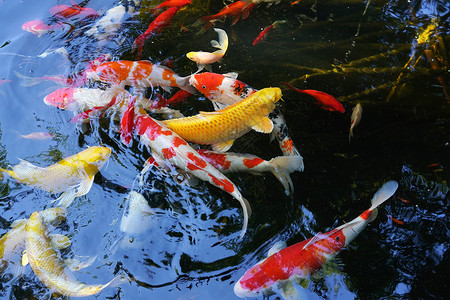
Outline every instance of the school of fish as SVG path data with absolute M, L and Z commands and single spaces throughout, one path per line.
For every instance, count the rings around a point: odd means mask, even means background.
M 64 86 L 47 94 L 42 101 L 47 105 L 74 112 L 71 122 L 88 123 L 97 118 L 109 117 L 118 128 L 121 142 L 126 146 L 137 143 L 147 148 L 150 154 L 141 170 L 139 185 L 144 188 L 143 176 L 151 168 L 165 176 L 177 177 L 181 174 L 188 174 L 225 192 L 220 197 L 238 200 L 242 213 L 242 224 L 238 239 L 244 239 L 250 225 L 252 199 L 246 199 L 238 186 L 224 175 L 233 172 L 272 173 L 281 184 L 287 196 L 294 197 L 294 183 L 290 174 L 304 171 L 304 161 L 288 130 L 287 122 L 278 103 L 284 96 L 277 82 L 257 90 L 237 78 L 237 73 L 213 73 L 212 68 L 221 62 L 233 44 L 228 41 L 227 26 L 249 17 L 251 11 L 263 3 L 279 5 L 281 0 L 240 0 L 228 4 L 215 14 L 200 17 L 194 25 L 202 27 L 200 32 L 207 32 L 212 26 L 219 40 L 211 40 L 211 46 L 218 49 L 214 52 L 188 51 L 184 56 L 198 65 L 190 65 L 192 72 L 181 75 L 162 63 L 142 59 L 147 45 L 170 28 L 181 24 L 174 22 L 191 4 L 191 0 L 165 0 L 150 4 L 152 21 L 145 32 L 137 35 L 128 50 L 135 55 L 135 60 L 123 60 L 106 53 L 86 64 L 83 70 L 67 78 L 63 76 L 32 78 L 16 73 L 18 77 L 32 85 L 48 79 Z M 0 176 L 7 175 L 30 188 L 35 188 L 60 196 L 47 204 L 52 207 L 33 212 L 28 219 L 11 220 L 11 229 L 0 238 L 0 251 L 1 271 L 9 270 L 20 277 L 28 263 L 40 282 L 55 294 L 66 297 L 87 297 L 132 280 L 126 276 L 116 276 L 104 284 L 86 284 L 76 279 L 71 262 L 62 258 L 60 250 L 69 247 L 71 243 L 68 236 L 50 233 L 55 226 L 64 221 L 72 203 L 89 192 L 94 183 L 95 176 L 115 153 L 114 148 L 102 145 L 93 145 L 77 153 L 68 153 L 67 157 L 47 167 L 41 167 L 24 160 L 9 168 L 0 168 Z M 278 243 L 270 250 L 267 257 L 245 272 L 233 287 L 237 297 L 256 297 L 278 293 L 287 300 L 300 298 L 291 283 L 313 273 L 345 247 L 375 218 L 378 207 L 395 193 L 398 185 L 395 181 L 388 181 L 374 194 L 371 207 L 355 219 L 326 233 L 319 233 L 313 237 L 288 247 Z M 133 1 L 133 8 L 120 4 L 102 13 L 71 0 L 71 5 L 58 4 L 49 9 L 53 22 L 35 20 L 24 23 L 22 29 L 33 34 L 38 38 L 55 31 L 63 31 L 81 24 L 89 27 L 82 35 L 96 39 L 102 46 L 118 34 L 124 17 L 138 15 L 139 1 Z M 154 210 L 143 195 L 132 189 L 127 197 L 120 223 L 121 237 L 113 247 L 129 248 L 138 246 L 136 241 L 152 229 L 157 221 Z M 235 140 L 243 140 L 251 130 L 276 137 L 281 155 L 265 159 L 250 153 L 227 152 L 234 147 Z M 280 83 L 298 93 L 312 96 L 325 111 L 345 113 L 345 107 L 332 96 L 320 91 L 297 88 L 288 83 Z M 210 110 L 187 116 L 170 107 L 203 96 L 210 100 Z M 282 31 L 286 20 L 279 20 L 264 28 L 254 39 L 252 45 L 258 47 L 276 31 Z M 363 107 L 359 104 L 352 110 L 349 140 L 354 136 L 354 129 L 361 119 Z M 45 132 L 36 132 L 19 137 L 36 140 L 51 139 L 55 135 Z M 62 50 L 45 53 L 44 57 L 53 53 L 67 53 Z M 201 72 L 205 67 L 208 72 Z

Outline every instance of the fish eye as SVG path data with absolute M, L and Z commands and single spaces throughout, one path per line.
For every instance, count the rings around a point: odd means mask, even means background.
M 339 236 L 337 236 L 336 239 L 336 241 L 339 241 Z
M 206 85 L 202 85 L 202 88 L 205 89 L 206 89 Z

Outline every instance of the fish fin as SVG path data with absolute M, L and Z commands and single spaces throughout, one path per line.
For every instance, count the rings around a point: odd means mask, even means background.
M 88 193 L 92 186 L 94 180 L 94 176 L 90 176 L 92 177 L 87 177 L 81 181 L 76 194 L 76 197 L 82 196 Z
M 210 111 L 199 111 L 199 114 L 202 115 L 216 115 L 220 114 L 220 112 L 214 111 L 208 112 Z
M 209 65 L 203 65 L 203 68 L 207 70 L 208 72 L 212 72 L 212 67 Z
M 191 75 L 190 75 L 183 77 L 179 78 L 179 79 L 177 82 L 179 88 L 184 90 L 192 94 L 196 94 L 197 90 L 196 88 L 189 83 L 189 81 L 191 77 Z
M 252 129 L 258 132 L 265 133 L 270 133 L 273 129 L 273 123 L 268 117 L 264 117 L 261 121 L 256 124 L 252 126 Z
M 277 241 L 269 250 L 267 256 L 272 256 L 274 254 L 287 247 L 286 242 L 284 241 Z
M 217 53 L 223 56 L 226 52 L 228 47 L 228 37 L 226 33 L 223 29 L 215 28 L 214 27 L 214 32 L 215 30 L 218 34 L 219 38 L 219 42 L 215 41 L 217 40 L 212 40 L 211 43 L 212 46 L 220 49 L 220 51 L 216 51 Z
M 300 172 L 304 170 L 303 156 L 281 156 L 271 159 L 269 162 L 273 168 L 271 172 L 272 172 L 275 177 L 282 183 L 285 189 L 285 192 L 288 196 L 294 192 L 294 186 L 291 179 L 289 174 L 295 171 L 299 171 Z
M 310 241 L 303 246 L 303 249 L 306 249 L 311 245 L 316 242 L 325 238 L 327 236 L 320 232 L 318 232 L 315 236 L 310 239 Z
M 218 41 L 215 40 L 211 40 L 211 45 L 212 47 L 221 49 L 221 46 Z
M 131 278 L 125 275 L 120 275 L 114 278 L 109 282 L 104 285 L 103 288 L 106 288 L 107 286 L 114 287 L 118 286 L 124 283 L 131 282 L 132 280 Z
M 11 223 L 10 227 L 13 228 L 17 227 L 18 226 L 23 225 L 27 223 L 28 219 L 18 219 L 16 220 L 12 223 Z
M 294 286 L 292 281 L 288 280 L 285 281 L 277 283 L 279 290 L 278 292 L 280 293 L 284 300 L 290 300 L 303 299 L 307 299 L 300 296 Z
M 98 255 L 95 256 L 91 257 L 90 257 L 86 260 L 86 256 L 81 258 L 85 259 L 84 261 L 79 260 L 81 259 L 75 258 L 65 259 L 64 262 L 71 271 L 78 271 L 84 268 L 91 266 L 97 258 Z
M 252 213 L 252 210 L 249 202 L 245 198 L 241 197 L 241 199 L 235 198 L 240 202 L 243 212 L 244 219 L 243 224 L 240 235 L 240 239 L 242 239 L 245 234 L 247 230 L 248 224 L 248 220 Z
M 51 234 L 50 237 L 51 242 L 54 247 L 58 249 L 63 249 L 67 248 L 71 245 L 71 241 L 70 240 L 67 236 L 60 234 Z
M 214 151 L 225 152 L 229 150 L 232 146 L 234 142 L 234 140 L 230 140 L 225 142 L 214 144 L 211 145 Z
M 228 105 L 221 103 L 220 102 L 212 101 L 213 107 L 216 111 L 219 110 L 220 110 L 228 106 Z
M 372 205 L 371 204 L 370 210 L 373 210 L 391 197 L 396 191 L 398 187 L 398 183 L 395 181 L 388 181 L 375 193 L 371 201 Z
M 25 249 L 22 253 L 22 256 L 21 265 L 24 266 L 28 265 L 29 262 L 28 257 Z
M 21 86 L 28 87 L 36 85 L 43 81 L 43 79 L 39 78 L 35 78 L 26 76 L 16 71 L 13 71 L 17 77 L 24 80 L 21 84 Z
M 369 223 L 376 219 L 376 218 L 378 214 L 378 209 L 374 209 L 371 214 L 368 220 Z
M 12 167 L 15 176 L 20 180 L 20 178 L 27 176 L 31 176 L 31 174 L 38 172 L 43 170 L 44 168 L 39 167 L 29 162 L 19 158 L 20 163 Z M 8 175 L 12 175 L 14 174 L 10 171 L 6 173 L 10 174 Z M 7 171 L 9 170 L 4 170 Z
M 59 199 L 58 206 L 62 206 L 66 208 L 72 203 L 74 199 L 77 195 L 76 187 L 73 187 L 67 191 L 62 193 L 55 201 L 58 201 Z
M 229 72 L 221 75 L 223 75 L 223 76 L 235 79 L 239 78 L 238 77 L 238 73 L 236 72 Z
M 163 90 L 169 93 L 171 93 L 172 88 L 168 86 L 160 86 Z

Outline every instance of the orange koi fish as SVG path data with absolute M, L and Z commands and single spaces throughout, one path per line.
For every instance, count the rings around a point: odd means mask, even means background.
M 286 20 L 283 20 L 279 21 L 275 21 L 274 23 L 267 27 L 263 29 L 257 37 L 253 42 L 252 45 L 255 45 L 264 39 L 269 32 L 273 30 L 271 29 L 275 29 L 281 24 L 287 23 L 287 21 Z
M 149 61 L 136 61 L 118 60 L 120 61 L 107 62 L 93 67 L 86 72 L 86 77 L 93 80 L 100 81 L 116 86 L 124 87 L 125 85 L 129 85 L 138 88 L 159 86 L 166 90 L 170 87 L 178 87 L 191 93 L 194 94 L 195 90 L 189 83 L 190 76 L 185 77 L 181 77 L 169 68 L 159 65 L 154 64 Z
M 99 17 L 99 15 L 97 11 L 91 8 L 82 7 L 71 1 L 73 6 L 65 5 L 56 5 L 49 9 L 50 13 L 57 18 L 62 19 L 84 19 L 88 18 L 91 19 L 95 19 Z
M 309 95 L 313 97 L 317 100 L 319 105 L 325 110 L 333 111 L 337 111 L 343 113 L 345 112 L 345 109 L 343 105 L 332 96 L 326 93 L 320 91 L 314 90 L 303 90 L 296 88 L 289 84 L 285 82 L 281 83 L 287 86 L 292 90 L 296 91 L 296 92 L 305 94 Z
M 313 237 L 288 247 L 277 245 L 270 250 L 267 258 L 258 263 L 247 271 L 234 286 L 234 291 L 237 296 L 242 297 L 253 297 L 270 294 L 279 289 L 284 293 L 291 296 L 289 299 L 298 299 L 296 291 L 290 286 L 291 291 L 285 290 L 289 287 L 288 283 L 293 280 L 304 278 L 320 269 L 325 262 L 335 256 L 355 238 L 366 226 L 370 222 L 374 220 L 377 214 L 377 207 L 390 198 L 395 192 L 398 187 L 398 183 L 394 181 L 389 181 L 382 186 L 375 194 L 372 199 L 372 203 L 371 207 L 356 218 L 350 222 L 340 226 L 324 234 L 320 233 Z
M 253 94 L 249 97 L 239 102 L 217 111 L 213 112 L 202 112 L 195 116 L 188 117 L 163 121 L 165 125 L 186 140 L 199 144 L 211 144 L 214 150 L 225 152 L 231 147 L 235 139 L 253 129 L 258 132 L 269 133 L 273 131 L 273 122 L 266 116 L 275 109 L 275 104 L 282 96 L 280 88 L 265 88 Z
M 204 149 L 198 149 L 197 152 L 206 160 L 223 173 L 234 172 L 247 172 L 259 174 L 263 172 L 271 172 L 284 186 L 286 195 L 291 195 L 294 191 L 294 187 L 289 174 L 295 171 L 304 171 L 303 157 L 299 156 L 285 156 L 277 157 L 267 161 L 257 156 L 249 154 L 225 153 L 216 152 Z
M 172 19 L 179 9 L 179 7 L 171 7 L 156 17 L 156 19 L 152 22 L 150 24 L 147 30 L 142 34 L 137 37 L 132 46 L 133 52 L 137 48 L 138 50 L 137 57 L 138 61 L 141 57 L 143 49 L 144 42 L 150 37 L 158 34 L 162 31 L 164 27 L 168 26 L 171 22 L 171 18 Z
M 232 19 L 232 25 L 236 24 L 240 18 L 245 19 L 249 16 L 250 11 L 256 4 L 245 1 L 236 1 L 226 6 L 218 13 L 214 15 L 206 16 L 200 18 L 201 22 L 205 23 L 204 30 L 208 29 L 218 20 L 222 20 L 228 17 Z
M 164 123 L 155 120 L 143 112 L 138 112 L 136 120 L 136 131 L 141 137 L 141 142 L 152 149 L 152 157 L 156 160 L 158 165 L 162 166 L 166 165 L 165 160 L 172 165 L 187 172 L 204 181 L 206 181 L 228 193 L 240 202 L 243 211 L 244 221 L 240 236 L 242 238 L 246 232 L 249 216 L 251 211 L 250 206 L 247 200 L 243 198 L 237 187 L 224 175 L 205 160 L 184 140 L 178 135 L 164 125 Z
M 60 29 L 65 26 L 62 22 L 57 22 L 56 24 L 50 25 L 45 24 L 42 20 L 35 20 L 24 23 L 21 28 L 26 31 L 30 32 L 40 37 L 50 31 L 53 31 L 57 29 Z
M 167 8 L 176 7 L 181 8 L 187 5 L 191 4 L 191 0 L 167 0 L 165 1 L 157 6 L 158 7 L 154 8 L 155 11 L 158 10 L 165 8 Z

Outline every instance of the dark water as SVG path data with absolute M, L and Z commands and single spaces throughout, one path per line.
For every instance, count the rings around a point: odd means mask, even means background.
M 313 277 L 304 293 L 308 298 L 413 299 L 444 299 L 449 297 L 449 203 L 448 188 L 450 155 L 449 4 L 445 1 L 303 1 L 294 7 L 287 1 L 268 7 L 263 3 L 252 10 L 249 17 L 232 26 L 229 20 L 216 25 L 227 31 L 230 39 L 229 49 L 221 63 L 212 65 L 214 73 L 239 72 L 239 79 L 258 89 L 278 85 L 284 80 L 300 88 L 324 91 L 341 100 L 347 110 L 344 114 L 322 110 L 310 97 L 284 89 L 281 107 L 294 140 L 304 158 L 305 172 L 291 174 L 295 189 L 294 197 L 287 197 L 278 181 L 271 175 L 233 174 L 229 176 L 251 203 L 253 211 L 246 236 L 238 240 L 242 220 L 240 207 L 230 196 L 205 183 L 192 187 L 177 184 L 170 178 L 156 171 L 148 174 L 145 186 L 139 189 L 136 178 L 149 154 L 135 140 L 132 147 L 122 146 L 115 126 L 109 119 L 95 120 L 87 128 L 68 122 L 74 114 L 43 104 L 43 97 L 59 87 L 54 81 L 42 80 L 35 82 L 21 78 L 16 72 L 29 77 L 60 75 L 68 76 L 82 70 L 88 62 L 104 53 L 110 53 L 114 59 L 136 59 L 130 48 L 137 35 L 145 31 L 151 20 L 149 9 L 155 1 L 142 1 L 139 16 L 126 15 L 121 28 L 110 42 L 102 44 L 81 34 L 92 26 L 92 22 L 74 23 L 72 29 L 56 30 L 40 37 L 21 30 L 21 24 L 34 19 L 54 22 L 47 9 L 57 4 L 71 4 L 67 1 L 0 1 L 1 18 L 0 45 L 0 88 L 0 166 L 16 165 L 20 157 L 43 167 L 93 145 L 104 144 L 114 149 L 107 167 L 101 170 L 88 194 L 75 200 L 69 208 L 67 223 L 57 229 L 71 238 L 72 246 L 66 255 L 98 256 L 93 265 L 75 274 L 78 280 L 90 283 L 105 283 L 118 274 L 132 274 L 137 281 L 106 289 L 96 297 L 100 299 L 237 299 L 233 292 L 233 285 L 247 269 L 263 258 L 272 244 L 282 239 L 292 244 L 351 220 L 367 208 L 374 192 L 387 180 L 397 180 L 400 186 L 394 197 L 380 210 L 378 218 L 363 231 L 358 238 L 329 265 Z M 200 35 L 193 25 L 199 17 L 218 12 L 223 6 L 222 1 L 193 1 L 192 5 L 177 14 L 171 27 L 145 44 L 143 57 L 156 62 L 173 59 L 173 70 L 184 76 L 196 71 L 196 66 L 183 55 L 190 51 L 211 51 L 209 41 L 217 36 L 212 30 Z M 27 187 L 7 177 L 0 183 L 0 234 L 5 234 L 14 220 L 29 217 L 32 212 L 50 207 L 53 195 Z M 141 191 L 155 210 L 154 226 L 134 247 L 112 251 L 114 244 L 122 237 L 119 227 L 125 198 L 131 189 Z M 47 299 L 53 297 L 28 266 L 23 276 L 16 277 L 4 272 L 0 278 L 0 297 L 11 299 Z M 282 154 L 275 142 L 269 143 L 268 136 L 252 132 L 239 139 L 232 150 L 254 154 L 268 159 Z M 204 98 L 196 96 L 177 108 L 187 115 L 212 108 Z M 358 102 L 363 106 L 363 117 L 350 144 L 348 138 L 351 110 Z M 256 46 L 250 45 L 260 30 L 277 20 L 289 21 Z M 96 9 L 102 13 L 120 3 L 116 1 L 82 1 L 82 5 Z M 18 135 L 41 131 L 54 134 L 51 140 L 27 140 Z M 37 56 L 48 50 L 64 47 L 70 57 L 50 53 L 45 59 Z M 421 34 L 434 23 L 434 28 L 425 40 L 418 44 Z

